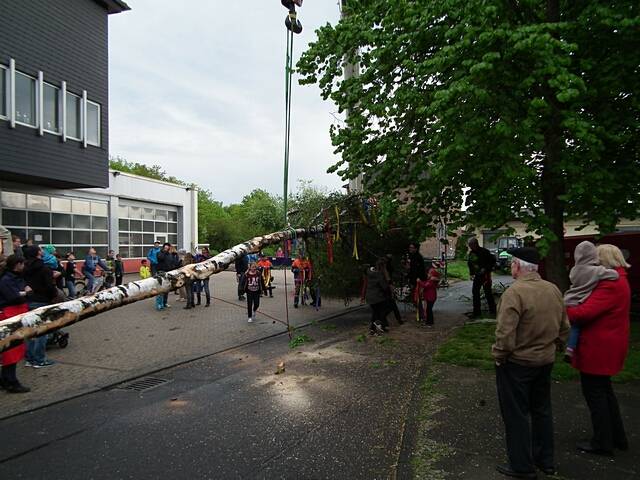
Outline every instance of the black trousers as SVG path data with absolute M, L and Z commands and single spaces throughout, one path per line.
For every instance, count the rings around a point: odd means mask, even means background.
M 3 365 L 0 370 L 0 381 L 5 385 L 15 385 L 19 384 L 16 374 L 17 364 L 13 363 L 8 365 Z
M 481 306 L 480 291 L 484 290 L 485 297 L 487 301 L 490 314 L 496 314 L 496 306 L 492 291 L 492 284 L 485 282 L 485 276 L 480 274 L 474 276 L 472 288 L 473 304 L 473 312 L 474 316 L 481 316 Z
M 372 312 L 370 323 L 370 330 L 375 331 L 376 329 L 374 323 L 376 322 L 380 323 L 384 328 L 388 327 L 388 323 L 386 317 L 389 312 L 389 305 L 387 301 L 383 301 L 370 305 Z
M 261 294 L 260 290 L 254 292 L 252 291 L 247 291 L 246 294 L 247 303 L 248 317 L 253 317 L 253 312 L 257 311 L 259 307 Z
M 628 444 L 617 400 L 612 388 L 610 376 L 592 375 L 581 372 L 581 382 L 582 392 L 590 411 L 593 428 L 593 436 L 591 443 L 594 448 L 610 451 L 615 447 L 626 448 Z
M 190 281 L 186 281 L 184 286 L 186 295 L 186 299 L 187 307 L 193 307 L 195 306 L 194 295 L 194 282 Z
M 238 294 L 238 298 L 241 299 L 244 295 L 244 285 L 245 275 L 246 274 L 242 273 L 241 274 L 237 274 L 238 286 L 237 292 Z
M 505 426 L 507 454 L 511 468 L 518 472 L 535 472 L 535 464 L 545 467 L 554 467 L 553 421 L 550 392 L 550 377 L 553 364 L 537 367 L 528 367 L 508 362 L 496 368 L 496 378 L 497 390 L 501 413 Z
M 426 301 L 426 324 L 428 325 L 432 325 L 434 324 L 434 320 L 433 307 L 434 307 L 435 301 Z
M 123 281 L 123 276 L 121 275 L 116 275 L 115 277 L 116 281 L 115 285 L 117 286 L 122 285 Z

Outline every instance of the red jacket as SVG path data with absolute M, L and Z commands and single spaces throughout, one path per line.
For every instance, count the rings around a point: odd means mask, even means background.
M 572 365 L 581 372 L 594 375 L 612 376 L 622 370 L 628 350 L 630 325 L 630 304 L 631 294 L 626 271 L 622 268 L 616 268 L 620 276 L 616 281 L 604 280 L 599 283 L 585 302 L 577 306 L 568 307 L 567 311 L 570 322 L 581 327 L 578 346 L 573 358 Z
M 417 287 L 415 290 L 415 294 L 414 301 L 417 303 L 421 292 L 424 301 L 431 302 L 435 302 L 437 298 L 437 289 L 439 282 L 440 277 L 440 273 L 435 269 L 431 268 L 428 273 L 428 280 L 417 280 Z

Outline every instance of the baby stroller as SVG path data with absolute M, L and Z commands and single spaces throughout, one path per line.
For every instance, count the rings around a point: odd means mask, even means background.
M 65 348 L 68 346 L 69 338 L 69 334 L 61 330 L 57 330 L 48 336 L 47 342 L 47 346 L 52 346 L 56 345 L 60 348 Z

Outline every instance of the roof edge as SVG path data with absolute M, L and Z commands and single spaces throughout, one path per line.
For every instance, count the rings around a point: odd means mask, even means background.
M 115 14 L 130 10 L 132 9 L 122 0 L 95 0 L 100 4 L 107 10 L 107 14 Z

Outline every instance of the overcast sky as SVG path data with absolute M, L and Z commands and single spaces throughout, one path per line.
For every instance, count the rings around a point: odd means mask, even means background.
M 284 112 L 285 10 L 278 0 L 191 0 L 178 2 L 165 0 L 126 0 L 133 10 L 110 16 L 109 44 L 110 52 L 110 154 L 140 163 L 161 165 L 167 173 L 211 190 L 215 198 L 227 204 L 240 201 L 245 194 L 258 187 L 282 195 L 283 172 Z M 290 191 L 299 178 L 313 180 L 316 185 L 337 189 L 343 184 L 337 176 L 326 174 L 327 168 L 336 161 L 328 134 L 335 106 L 321 100 L 317 86 L 299 86 L 294 79 L 290 173 Z M 305 30 L 295 37 L 296 60 L 308 42 L 315 40 L 315 29 L 328 22 L 335 23 L 339 16 L 337 0 L 306 0 L 298 13 Z

